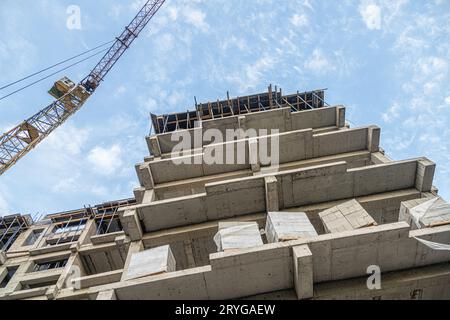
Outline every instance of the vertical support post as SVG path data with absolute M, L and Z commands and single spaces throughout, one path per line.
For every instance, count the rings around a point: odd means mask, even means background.
M 314 296 L 313 287 L 313 264 L 312 253 L 307 245 L 300 245 L 292 248 L 293 252 L 294 274 L 294 286 L 299 300 L 304 299 L 312 298 Z
M 276 177 L 274 176 L 264 177 L 265 181 L 265 188 L 266 196 L 265 194 L 266 202 L 266 211 L 269 212 L 275 212 L 280 210 L 279 204 L 278 191 L 278 182 Z

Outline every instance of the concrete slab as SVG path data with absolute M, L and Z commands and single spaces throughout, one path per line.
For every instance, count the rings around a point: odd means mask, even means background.
M 113 300 L 117 300 L 117 298 L 114 290 L 106 290 L 108 291 L 103 291 L 99 293 L 96 299 L 97 300 L 109 301 Z

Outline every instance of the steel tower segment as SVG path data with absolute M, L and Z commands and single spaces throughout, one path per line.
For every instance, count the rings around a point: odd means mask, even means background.
M 144 6 L 116 40 L 100 61 L 86 78 L 78 84 L 73 86 L 69 91 L 65 93 L 58 99 L 51 104 L 17 126 L 0 136 L 0 176 L 4 173 L 38 144 L 43 140 L 53 131 L 65 122 L 68 118 L 79 110 L 96 89 L 104 78 L 161 7 L 166 0 L 148 0 Z

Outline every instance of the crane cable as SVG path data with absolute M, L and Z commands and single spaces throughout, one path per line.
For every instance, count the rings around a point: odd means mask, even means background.
M 0 101 L 6 99 L 6 98 L 11 96 L 32 86 L 49 78 L 76 65 L 81 63 L 98 55 L 110 49 L 106 48 L 95 53 L 70 65 L 55 72 L 51 74 L 33 82 L 10 93 L 4 96 L 0 97 Z
M 49 70 L 60 65 L 70 61 L 84 55 L 88 53 L 96 50 L 115 41 L 116 40 L 111 40 L 96 47 L 79 54 L 60 62 L 36 72 L 30 75 L 13 82 L 1 87 L 0 86 L 0 90 L 2 90 L 28 79 L 39 74 Z

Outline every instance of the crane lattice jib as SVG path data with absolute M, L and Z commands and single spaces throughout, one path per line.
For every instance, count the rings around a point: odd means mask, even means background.
M 27 120 L 0 136 L 0 175 L 1 175 L 63 123 L 72 115 L 80 109 L 95 90 L 103 79 L 148 23 L 166 0 L 149 0 L 126 28 L 119 38 L 118 37 L 114 43 L 101 60 L 88 76 L 80 83 L 72 88 L 60 98 Z
M 133 42 L 163 4 L 166 0 L 151 0 L 146 3 L 142 9 L 125 29 L 122 34 L 118 37 L 114 43 L 104 56 L 91 72 L 89 76 L 82 83 L 89 92 L 93 92 L 111 69 Z

